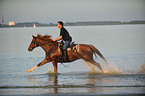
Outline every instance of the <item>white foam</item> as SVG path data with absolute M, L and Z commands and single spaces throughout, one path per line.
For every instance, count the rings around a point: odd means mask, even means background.
M 140 66 L 140 73 L 145 73 L 145 64 L 144 64 Z
M 53 69 L 54 68 L 49 67 L 48 70 L 48 74 L 55 73 Z
M 120 70 L 118 69 L 120 68 L 118 68 L 112 64 L 106 64 L 106 65 L 103 69 L 104 73 L 107 74 L 111 74 L 124 73 Z M 90 70 L 89 73 L 103 73 L 99 70 L 97 70 L 96 66 L 88 62 L 86 62 L 88 65 Z
M 114 65 L 112 64 L 107 64 L 103 70 L 104 70 L 104 73 L 111 74 L 123 73 L 121 70 Z
M 86 61 L 87 65 L 88 64 L 90 72 L 89 70 L 90 75 L 91 74 L 98 73 L 100 73 L 100 71 L 96 69 L 98 68 L 94 67 L 96 66 Z

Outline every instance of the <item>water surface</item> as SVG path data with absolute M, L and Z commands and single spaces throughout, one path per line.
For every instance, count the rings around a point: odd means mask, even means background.
M 101 73 L 97 67 L 95 72 L 90 72 L 87 64 L 82 60 L 78 60 L 74 62 L 65 65 L 61 64 L 58 65 L 58 74 L 52 74 L 53 70 L 52 63 L 48 63 L 30 73 L 27 72 L 27 70 L 35 66 L 43 60 L 45 53 L 41 48 L 37 48 L 30 52 L 27 50 L 30 43 L 32 39 L 32 35 L 42 34 L 43 35 L 47 34 L 52 36 L 53 40 L 59 36 L 59 29 L 56 27 L 29 28 L 1 28 L 0 31 L 0 95 L 6 95 L 13 94 L 11 95 L 28 94 L 34 95 L 45 94 L 86 94 L 90 95 L 105 94 L 145 94 L 145 74 L 140 71 L 142 66 L 145 64 L 145 25 L 108 25 L 106 26 L 66 26 L 74 40 L 77 43 L 91 44 L 98 48 L 110 64 L 110 68 L 106 68 L 104 61 L 99 57 L 94 59 L 100 63 L 104 70 L 108 71 L 108 73 L 104 74 Z

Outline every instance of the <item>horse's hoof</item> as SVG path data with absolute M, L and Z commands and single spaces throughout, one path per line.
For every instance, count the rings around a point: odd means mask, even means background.
M 27 72 L 31 72 L 31 70 L 27 70 Z

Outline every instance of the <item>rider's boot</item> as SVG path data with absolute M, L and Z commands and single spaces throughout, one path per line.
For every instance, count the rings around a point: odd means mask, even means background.
M 61 50 L 60 61 L 62 64 L 64 61 L 64 50 Z
M 67 50 L 64 50 L 64 61 L 70 61 L 67 53 Z

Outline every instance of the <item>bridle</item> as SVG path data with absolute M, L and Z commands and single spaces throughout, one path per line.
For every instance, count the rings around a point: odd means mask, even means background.
M 36 39 L 35 37 L 34 44 L 35 46 L 36 43 Z

